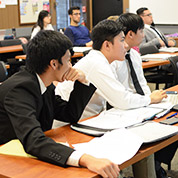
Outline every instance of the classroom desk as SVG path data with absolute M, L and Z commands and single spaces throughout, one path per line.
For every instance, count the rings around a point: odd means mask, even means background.
M 75 52 L 73 56 L 70 58 L 76 58 L 83 57 L 83 53 Z M 19 59 L 24 60 L 26 59 L 26 55 L 17 55 L 19 56 L 15 56 L 15 58 L 21 60 Z
M 156 67 L 162 65 L 170 64 L 170 61 L 169 60 L 159 61 L 151 61 L 151 60 L 147 62 L 142 62 L 142 65 L 143 69 L 154 67 Z
M 80 178 L 99 178 L 100 176 L 90 171 L 85 168 L 78 168 L 72 167 L 64 168 L 50 164 L 34 159 L 30 158 L 18 157 L 14 156 L 0 155 L 0 177 L 6 176 L 9 177 L 19 178 L 28 177 L 32 178 L 41 177 L 45 178 L 54 177 Z M 48 136 L 59 142 L 64 142 L 68 141 L 69 145 L 77 143 L 85 142 L 91 140 L 93 137 L 71 130 L 69 125 L 62 127 L 45 132 L 46 136 Z M 129 160 L 124 163 L 120 165 L 120 169 L 123 169 L 136 162 L 144 158 L 165 147 L 178 140 L 178 135 L 169 138 L 155 143 L 149 144 L 142 146 L 135 156 Z M 178 85 L 169 89 L 167 90 L 174 90 L 178 91 Z M 164 120 L 167 116 L 172 114 L 174 112 L 170 113 L 166 116 L 156 121 Z
M 10 65 L 9 64 L 5 64 L 6 69 L 10 69 Z
M 22 45 L 13 45 L 15 46 L 10 46 L 0 47 L 0 54 L 6 53 L 17 52 L 23 51 L 23 49 Z

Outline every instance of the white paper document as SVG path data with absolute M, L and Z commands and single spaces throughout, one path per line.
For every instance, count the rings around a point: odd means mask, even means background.
M 141 137 L 142 138 L 144 143 L 151 143 L 157 141 L 162 140 L 169 137 L 174 135 L 178 133 L 178 127 L 176 126 L 161 124 L 153 121 L 150 121 L 143 123 L 140 125 L 129 128 L 129 132 L 130 131 L 135 134 Z
M 141 108 L 129 110 L 122 110 L 113 108 L 109 110 L 105 111 L 104 111 L 99 115 L 98 116 L 88 120 L 81 122 L 81 124 L 94 127 L 106 129 L 114 129 L 128 127 L 141 122 L 148 119 L 152 117 L 156 114 L 162 111 L 164 109 L 159 108 L 155 108 L 143 107 Z
M 75 149 L 86 153 L 98 158 L 106 158 L 117 164 L 121 164 L 126 161 L 133 157 L 136 154 L 143 142 L 141 138 L 138 136 L 125 129 L 118 129 L 107 133 L 101 137 L 92 139 L 90 142 L 77 144 L 73 145 Z
M 91 48 L 93 47 L 73 47 L 73 51 L 76 52 L 83 52 L 89 50 L 93 49 Z
M 142 60 L 144 59 L 148 59 L 154 61 L 167 60 L 169 60 L 167 59 L 171 57 L 176 55 L 171 54 L 163 54 L 157 53 L 159 54 L 148 54 L 141 56 Z
M 166 48 L 161 48 L 160 47 L 159 52 L 170 52 L 171 53 L 178 52 L 178 47 L 170 47 L 168 48 L 164 47 Z

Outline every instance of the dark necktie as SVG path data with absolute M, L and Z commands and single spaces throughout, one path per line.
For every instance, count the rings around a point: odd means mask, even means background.
M 165 43 L 166 47 L 169 47 L 167 39 L 164 37 L 165 36 L 161 34 L 154 26 L 150 26 L 150 28 L 152 28 L 159 36 L 161 40 Z
M 128 61 L 128 62 L 130 69 L 131 77 L 135 88 L 137 93 L 141 95 L 144 95 L 144 93 L 140 85 L 136 74 L 131 60 L 130 58 L 130 54 L 128 53 L 127 52 L 126 56 L 125 56 Z

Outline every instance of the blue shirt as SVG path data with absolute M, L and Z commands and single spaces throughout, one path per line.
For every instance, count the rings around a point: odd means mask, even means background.
M 68 26 L 64 32 L 65 35 L 68 36 L 68 37 L 72 42 L 74 46 L 86 46 L 85 44 L 89 42 L 90 40 L 91 42 L 89 30 L 84 26 L 71 26 L 70 24 L 69 28 Z

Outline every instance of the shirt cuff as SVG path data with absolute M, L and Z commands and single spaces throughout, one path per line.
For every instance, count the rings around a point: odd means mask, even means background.
M 147 98 L 146 101 L 147 104 L 145 105 L 148 106 L 151 102 L 150 94 L 149 96 L 148 94 L 144 96 Z
M 79 167 L 80 165 L 79 164 L 79 160 L 84 153 L 79 151 L 74 151 L 70 156 L 67 161 L 67 165 Z

